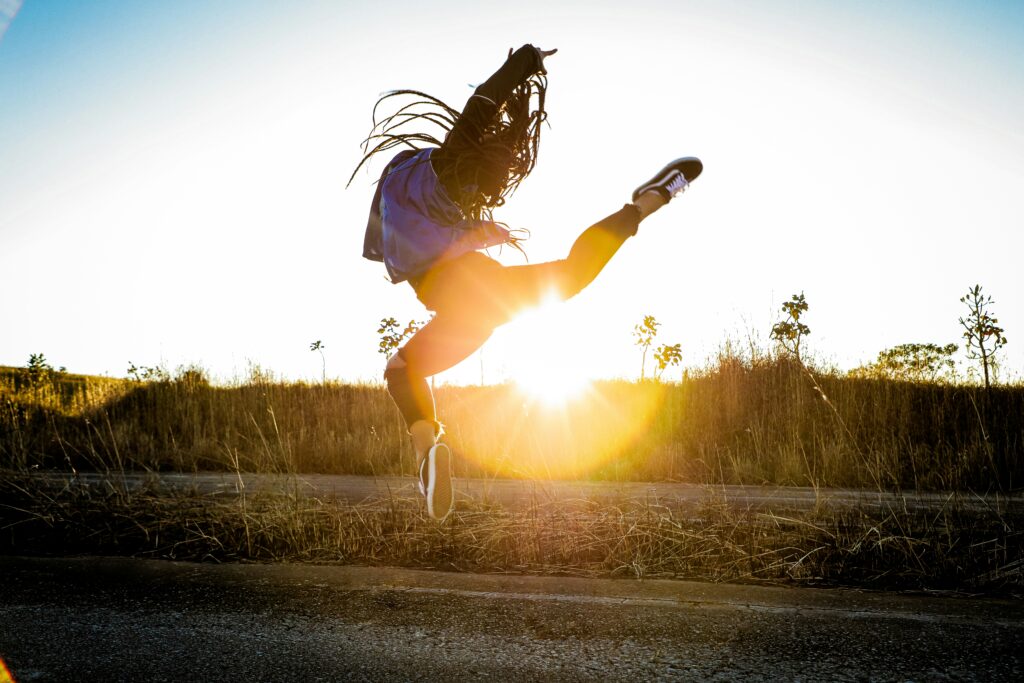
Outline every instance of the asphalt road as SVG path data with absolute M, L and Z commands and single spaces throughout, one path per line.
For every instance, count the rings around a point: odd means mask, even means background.
M 0 654 L 18 681 L 96 681 L 573 680 L 951 680 L 1016 681 L 1024 678 L 1024 612 L 1019 601 L 660 581 L 633 581 L 453 574 L 395 569 L 296 565 L 205 565 L 129 559 L 33 559 L 0 557 Z
M 709 486 L 681 483 L 646 483 L 481 479 L 455 479 L 456 498 L 493 503 L 512 509 L 548 502 L 617 503 L 628 500 L 650 502 L 673 507 L 693 507 L 710 503 L 743 509 L 806 510 L 822 505 L 834 508 L 938 510 L 951 502 L 951 493 L 882 492 L 869 490 L 763 486 Z M 111 477 L 94 473 L 40 474 L 55 486 L 63 486 L 76 480 L 99 485 L 109 482 L 135 489 L 157 485 L 164 489 L 191 490 L 206 494 L 236 495 L 240 492 L 286 491 L 308 496 L 358 503 L 390 496 L 417 497 L 415 481 L 412 477 L 379 477 L 340 475 L 294 475 L 207 473 L 116 474 Z M 957 502 L 963 509 L 991 510 L 1001 515 L 1024 513 L 1024 494 L 1004 495 L 981 495 L 962 493 Z

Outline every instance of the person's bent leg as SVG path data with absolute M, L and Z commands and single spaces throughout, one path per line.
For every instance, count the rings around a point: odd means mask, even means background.
M 399 410 L 408 428 L 412 431 L 414 425 L 424 422 L 435 423 L 435 413 L 432 393 L 424 377 L 413 370 L 403 356 L 403 350 L 400 350 L 388 360 L 384 375 L 388 391 Z
M 418 480 L 420 493 L 425 496 L 428 514 L 437 519 L 443 519 L 450 511 L 453 499 L 450 450 L 444 445 L 438 443 L 441 427 L 434 417 L 433 397 L 424 377 L 410 368 L 401 350 L 389 360 L 385 374 L 388 390 L 406 422 L 416 457 L 415 472 Z
M 412 436 L 419 461 L 440 434 L 440 425 L 437 421 L 434 402 L 427 378 L 457 364 L 477 350 L 490 335 L 493 328 L 475 322 L 467 316 L 446 315 L 442 313 L 437 315 L 414 335 L 389 361 L 384 374 L 388 389 Z
M 407 424 L 416 456 L 416 472 L 419 479 L 421 492 L 425 495 L 428 515 L 442 521 L 451 510 L 454 498 L 451 471 L 451 452 L 446 444 L 437 442 L 442 430 L 436 418 L 433 397 L 426 378 L 456 364 L 476 351 L 490 335 L 492 328 L 478 324 L 472 318 L 440 314 L 417 332 L 389 362 L 385 374 L 389 391 Z

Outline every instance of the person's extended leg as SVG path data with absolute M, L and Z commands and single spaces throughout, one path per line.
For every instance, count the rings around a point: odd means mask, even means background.
M 575 241 L 566 259 L 538 264 L 504 268 L 498 281 L 499 285 L 495 297 L 503 302 L 507 320 L 522 310 L 536 305 L 552 294 L 563 300 L 573 297 L 593 281 L 627 239 L 636 233 L 640 222 L 669 202 L 672 198 L 685 190 L 691 180 L 699 176 L 703 168 L 702 163 L 694 157 L 684 157 L 671 162 L 649 180 L 634 191 L 631 204 L 585 230 Z
M 627 239 L 636 233 L 640 221 L 667 203 L 667 199 L 653 190 L 642 194 L 631 204 L 586 229 L 575 241 L 566 259 L 536 264 L 505 267 L 481 253 L 473 252 L 438 266 L 420 279 L 416 287 L 419 298 L 429 309 L 438 311 L 438 333 L 422 331 L 408 344 L 423 349 L 420 370 L 427 376 L 445 370 L 474 352 L 489 336 L 492 331 L 526 309 L 538 305 L 551 296 L 564 300 L 576 295 L 593 281 Z M 446 339 L 436 347 L 434 340 Z
M 540 303 L 546 298 L 553 296 L 561 300 L 569 299 L 579 293 L 595 279 L 628 238 L 636 234 L 640 221 L 665 202 L 660 196 L 649 197 L 645 194 L 640 198 L 644 204 L 627 204 L 621 210 L 586 229 L 574 242 L 567 257 L 562 260 L 505 268 L 500 279 L 501 298 L 507 319 Z
M 496 318 L 492 322 L 493 328 L 507 321 L 523 310 L 537 305 L 552 295 L 563 300 L 573 297 L 593 281 L 628 238 L 636 234 L 640 222 L 655 212 L 688 187 L 689 182 L 701 174 L 703 166 L 698 158 L 684 157 L 671 162 L 633 192 L 632 203 L 585 230 L 577 239 L 564 260 L 522 266 L 502 267 L 484 273 L 485 277 L 467 281 L 458 291 L 474 291 L 477 299 L 486 299 L 489 305 L 483 306 Z

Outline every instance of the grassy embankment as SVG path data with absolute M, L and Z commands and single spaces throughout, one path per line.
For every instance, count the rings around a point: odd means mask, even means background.
M 31 380 L 19 370 L 0 371 L 0 465 L 6 472 L 0 493 L 3 552 L 112 552 L 188 558 L 313 560 L 434 566 L 480 571 L 530 571 L 837 582 L 863 585 L 989 588 L 1022 586 L 1022 537 L 1019 522 L 994 509 L 980 512 L 962 504 L 974 492 L 1011 491 L 1021 479 L 1024 444 L 1024 387 L 1001 387 L 989 392 L 973 387 L 849 379 L 830 372 L 811 375 L 784 359 L 727 359 L 679 384 L 604 382 L 562 411 L 529 404 L 513 387 L 444 387 L 437 392 L 440 411 L 451 425 L 449 440 L 458 454 L 458 476 L 586 477 L 619 480 L 683 480 L 709 485 L 707 505 L 685 514 L 649 501 L 623 501 L 617 506 L 539 506 L 520 512 L 464 501 L 443 526 L 428 520 L 416 500 L 388 499 L 356 506 L 289 495 L 245 495 L 230 499 L 162 491 L 128 492 L 115 477 L 123 471 L 209 470 L 301 473 L 412 474 L 412 459 L 401 424 L 383 388 L 370 385 L 279 383 L 258 377 L 237 386 L 211 386 L 193 372 L 174 381 L 142 383 L 67 375 Z M 740 483 L 951 491 L 947 505 L 926 515 L 896 508 L 843 512 L 821 507 L 796 517 L 732 510 L 715 497 L 714 485 Z M 90 470 L 112 474 L 108 484 L 46 491 L 30 474 L 41 469 Z

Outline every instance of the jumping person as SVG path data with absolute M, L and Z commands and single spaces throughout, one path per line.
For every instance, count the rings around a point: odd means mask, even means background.
M 564 260 L 506 267 L 480 250 L 506 243 L 518 248 L 518 239 L 491 214 L 534 168 L 538 151 L 546 88 L 544 60 L 555 53 L 527 45 L 510 54 L 501 68 L 475 90 L 461 113 L 423 92 L 404 90 L 387 93 L 378 102 L 402 95 L 419 98 L 377 123 L 364 144 L 365 154 L 356 171 L 373 155 L 397 146 L 406 147 L 389 161 L 378 182 L 364 240 L 364 258 L 383 262 L 393 283 L 407 282 L 434 317 L 388 360 L 384 375 L 389 392 L 406 422 L 416 456 L 420 487 L 430 516 L 443 520 L 452 508 L 451 449 L 439 438 L 442 433 L 427 378 L 456 365 L 481 347 L 495 329 L 553 292 L 564 301 L 588 286 L 629 236 L 636 234 L 639 223 L 686 189 L 703 169 L 700 160 L 690 157 L 674 160 L 633 192 L 631 203 L 582 232 Z M 447 131 L 443 141 L 423 132 L 401 133 L 399 127 L 426 121 Z

